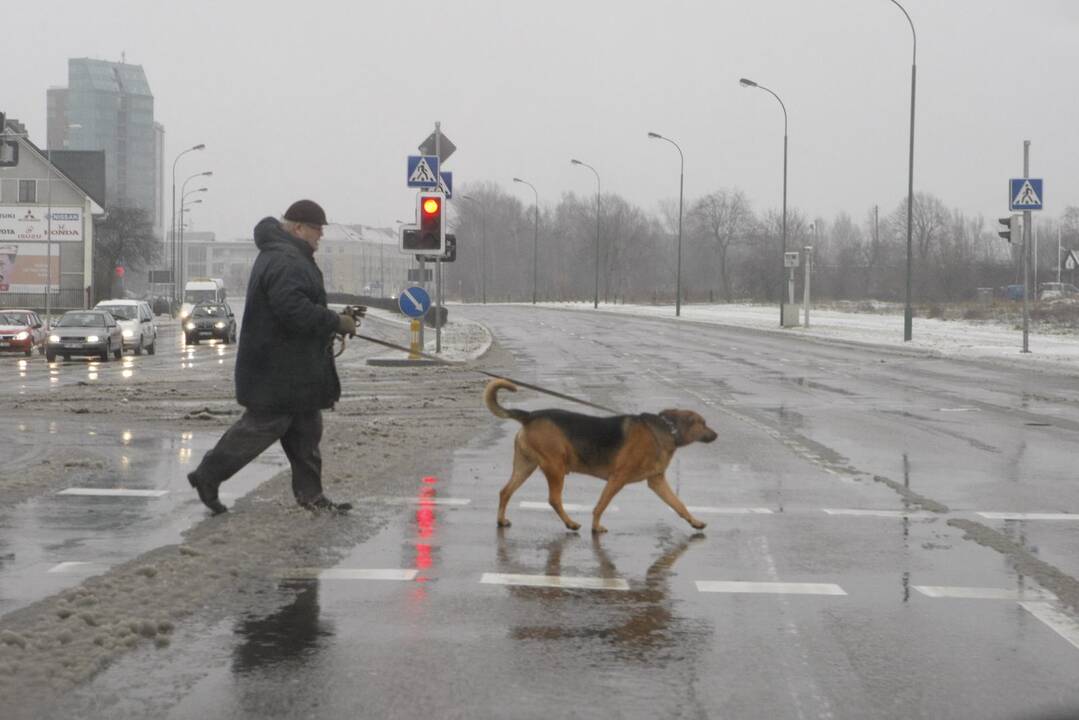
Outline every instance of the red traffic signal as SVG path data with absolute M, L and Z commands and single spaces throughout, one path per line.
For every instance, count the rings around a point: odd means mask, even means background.
M 125 273 L 125 268 L 122 266 L 116 266 L 115 271 L 116 276 L 119 277 L 123 277 Z
M 404 243 L 403 250 L 441 255 L 445 249 L 445 198 L 443 194 L 435 192 L 421 192 L 418 196 L 418 228 L 410 243 Z

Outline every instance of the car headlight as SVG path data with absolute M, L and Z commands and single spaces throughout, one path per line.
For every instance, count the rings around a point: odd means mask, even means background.
M 89 335 L 91 336 L 87 336 L 86 341 L 89 343 L 94 343 L 99 342 L 100 339 L 99 336 L 93 335 Z
M 122 331 L 122 336 L 125 338 L 130 338 L 134 336 L 134 334 L 132 330 L 126 329 Z
M 215 325 L 216 328 L 221 329 L 225 327 L 227 325 L 223 322 L 216 322 Z
M 49 342 L 53 343 L 57 343 L 61 342 L 61 340 L 60 336 L 54 334 L 49 336 Z
M 184 327 L 188 330 L 194 330 L 196 327 L 195 323 L 191 322 L 188 322 Z
M 21 331 L 14 336 L 14 340 L 21 341 L 28 339 L 30 336 L 27 331 Z

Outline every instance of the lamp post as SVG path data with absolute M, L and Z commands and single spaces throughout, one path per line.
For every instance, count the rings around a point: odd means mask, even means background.
M 186 201 L 182 197 L 181 204 L 181 214 L 179 232 L 180 266 L 180 279 L 182 280 L 186 277 L 185 273 L 184 252 L 184 226 L 182 214 L 190 211 L 189 206 L 202 203 L 202 198 Z
M 186 267 L 184 261 L 184 251 L 183 240 L 184 236 L 182 224 L 181 225 L 179 235 L 178 251 L 177 254 L 179 261 L 176 279 L 180 281 L 179 286 L 182 290 Z M 186 191 L 187 183 L 196 178 L 201 177 L 213 177 L 213 171 L 204 171 L 190 175 L 184 180 L 181 186 L 181 209 L 184 205 L 187 195 L 191 194 Z M 177 238 L 174 237 L 174 243 Z
M 917 40 L 915 28 L 910 16 L 900 3 L 896 0 L 891 0 L 903 13 L 911 27 L 913 43 L 911 77 L 910 121 L 909 144 L 908 179 L 907 236 L 907 253 L 906 286 L 904 324 L 904 341 L 911 341 L 913 312 L 912 307 L 912 235 L 913 219 L 913 176 L 914 154 L 915 105 L 916 89 L 916 62 Z
M 179 288 L 176 275 L 178 262 L 177 261 L 177 250 L 176 235 L 177 229 L 176 225 L 177 219 L 176 196 L 176 166 L 180 158 L 184 155 L 193 151 L 205 149 L 205 144 L 198 144 L 187 149 L 179 153 L 174 160 L 172 167 L 171 200 L 171 230 L 172 244 L 171 253 L 173 276 L 173 298 L 175 303 L 179 298 Z
M 781 312 L 780 327 L 783 327 L 783 309 L 784 305 L 783 292 L 783 277 L 785 268 L 783 263 L 787 247 L 787 170 L 788 148 L 788 118 L 785 105 L 779 96 L 774 91 L 751 80 L 742 77 L 739 82 L 744 87 L 752 87 L 764 90 L 776 98 L 782 108 L 784 119 L 783 166 L 782 224 L 782 252 L 780 258 L 780 308 Z
M 45 306 L 46 324 L 46 330 L 51 330 L 51 237 L 52 203 L 52 183 L 54 168 L 51 158 L 51 146 L 47 146 L 47 152 L 47 214 L 47 231 L 46 236 L 47 256 Z M 81 128 L 82 124 L 68 124 L 65 129 L 77 129 Z M 65 130 L 65 139 L 67 134 Z
M 681 288 L 682 250 L 683 199 L 684 183 L 684 156 L 680 147 L 676 142 L 671 139 L 654 132 L 648 132 L 648 138 L 664 140 L 672 144 L 678 150 L 680 157 L 680 180 L 678 234 L 677 255 L 676 286 L 676 317 L 680 317 L 681 301 Z
M 514 177 L 513 182 L 524 184 L 529 186 L 533 191 L 535 196 L 534 217 L 534 233 L 533 256 L 533 283 L 532 304 L 535 305 L 537 301 L 537 259 L 538 237 L 538 193 L 532 184 L 520 178 Z
M 481 213 L 481 232 L 482 236 L 481 245 L 481 299 L 483 304 L 486 304 L 486 249 L 487 245 L 486 226 L 486 206 L 482 203 L 469 195 L 460 195 L 461 198 L 472 202 L 479 206 Z
M 578 165 L 586 167 L 592 171 L 596 177 L 597 185 L 596 206 L 597 204 L 596 217 L 595 264 L 595 279 L 594 302 L 594 308 L 598 308 L 598 290 L 599 268 L 599 254 L 601 191 L 601 183 L 599 174 L 592 166 L 577 159 L 571 159 L 571 164 Z

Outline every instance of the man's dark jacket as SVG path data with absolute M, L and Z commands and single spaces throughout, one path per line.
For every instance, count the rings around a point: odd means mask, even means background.
M 305 242 L 289 234 L 276 219 L 267 216 L 254 228 L 254 240 L 259 250 L 248 284 L 235 371 L 236 394 L 239 404 L 255 411 L 298 412 L 330 408 L 340 398 L 340 385 L 332 353 L 332 339 L 338 326 L 338 314 L 328 309 L 322 273 L 314 261 L 312 248 Z

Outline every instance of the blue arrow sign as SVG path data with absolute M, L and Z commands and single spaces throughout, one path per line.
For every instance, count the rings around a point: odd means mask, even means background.
M 418 286 L 413 286 L 406 289 L 399 295 L 398 300 L 399 307 L 402 313 L 409 317 L 418 318 L 423 317 L 427 312 L 431 306 L 431 299 L 426 290 Z
M 439 159 L 435 156 L 408 156 L 406 178 L 408 187 L 435 189 L 438 185 L 439 169 Z
M 1043 179 L 1029 178 L 1010 178 L 1009 208 L 1013 211 L 1043 210 Z

